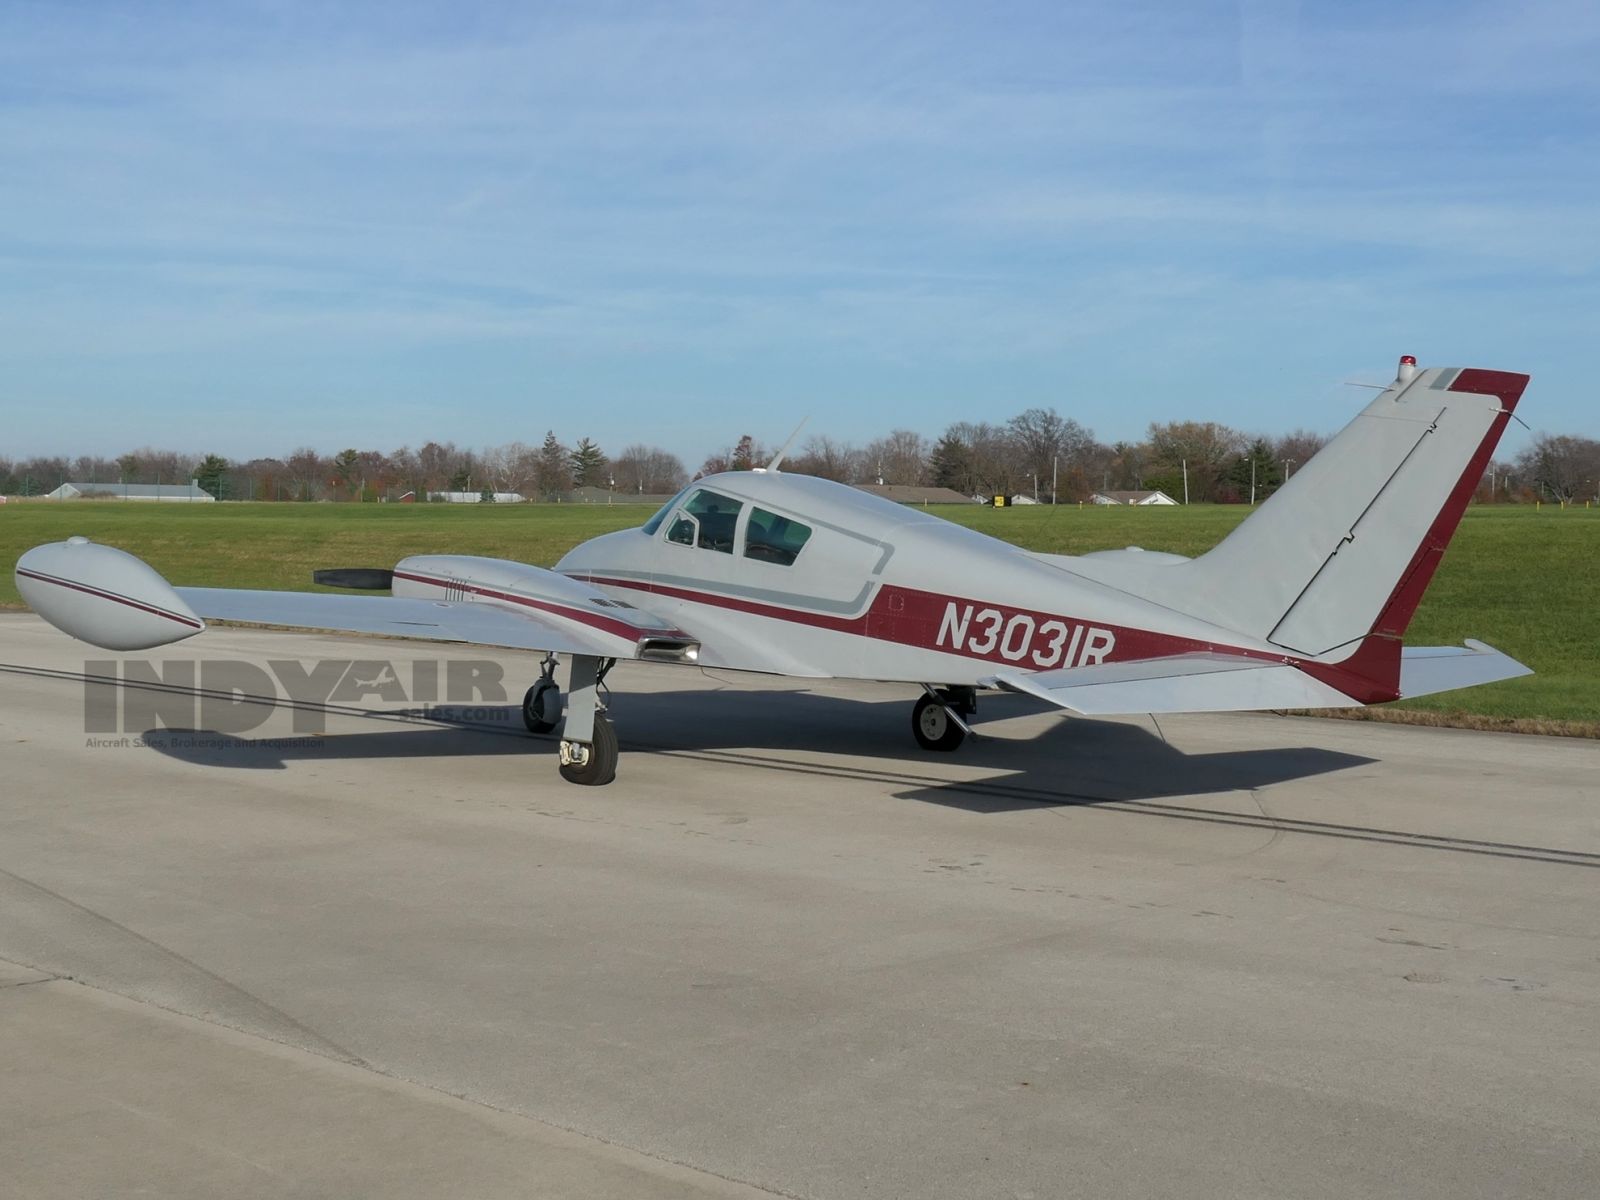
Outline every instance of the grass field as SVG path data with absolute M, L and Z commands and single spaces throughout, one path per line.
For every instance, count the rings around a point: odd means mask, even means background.
M 293 504 L 146 505 L 105 502 L 33 503 L 0 506 L 0 607 L 20 604 L 9 566 L 29 546 L 79 534 L 135 552 L 176 584 L 305 589 L 313 569 L 331 566 L 389 566 L 407 554 L 433 552 L 479 554 L 549 565 L 582 539 L 644 522 L 651 509 L 632 505 L 353 505 Z M 1471 508 L 1406 636 L 1410 644 L 1457 644 L 1466 636 L 1481 639 L 1535 668 L 1535 676 L 1405 703 L 1405 709 L 1444 717 L 1567 723 L 1561 731 L 1600 734 L 1600 510 L 1518 507 Z M 1236 506 L 1133 509 L 1024 507 L 1001 510 L 973 506 L 940 508 L 937 514 L 1033 550 L 1072 554 L 1133 544 L 1195 556 L 1219 542 L 1250 510 Z

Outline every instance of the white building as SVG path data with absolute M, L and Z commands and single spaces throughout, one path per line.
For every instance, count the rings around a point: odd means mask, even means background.
M 148 484 L 81 482 L 64 482 L 58 488 L 47 494 L 46 499 L 67 500 L 83 498 L 157 502 L 214 503 L 216 498 L 199 487 L 197 481 L 192 480 L 185 484 Z
M 1165 506 L 1177 505 L 1176 501 L 1164 492 L 1159 490 L 1149 491 L 1113 490 L 1093 493 L 1090 498 L 1091 502 L 1098 505 Z
M 431 502 L 463 503 L 476 503 L 485 502 L 482 491 L 437 491 L 428 493 Z M 502 503 L 521 503 L 525 498 L 518 492 L 492 492 L 493 502 Z

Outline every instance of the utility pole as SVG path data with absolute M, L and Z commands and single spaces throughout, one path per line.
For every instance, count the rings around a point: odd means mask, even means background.
M 1251 461 L 1251 480 L 1250 503 L 1252 507 L 1256 504 L 1256 461 L 1252 452 Z
M 1186 459 L 1181 460 L 1182 464 L 1183 478 L 1184 502 L 1185 506 L 1189 505 L 1190 500 L 1189 485 L 1187 470 L 1187 464 Z
M 1296 460 L 1290 459 L 1285 459 L 1284 461 L 1285 465 L 1284 482 L 1287 483 L 1289 476 L 1289 470 Z
M 1058 469 L 1059 455 L 1053 456 L 1052 469 L 1052 507 L 1058 502 Z

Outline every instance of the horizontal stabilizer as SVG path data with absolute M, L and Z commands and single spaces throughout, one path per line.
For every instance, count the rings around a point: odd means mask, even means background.
M 1463 647 L 1407 647 L 1402 652 L 1400 690 L 1402 698 L 1424 695 L 1479 685 L 1532 674 L 1531 669 L 1480 641 L 1468 639 Z
M 1033 696 L 1089 717 L 1154 713 L 1240 711 L 1298 708 L 1357 707 L 1360 702 L 1288 664 L 1251 657 L 1211 653 L 1199 653 L 1037 672 L 1003 670 L 979 683 Z

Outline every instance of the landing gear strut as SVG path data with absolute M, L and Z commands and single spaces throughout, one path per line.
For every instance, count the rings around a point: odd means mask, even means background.
M 917 700 L 912 717 L 912 729 L 918 743 L 926 750 L 949 753 L 960 746 L 971 729 L 965 718 L 976 713 L 976 692 L 972 687 L 951 687 L 936 689 L 929 685 L 924 685 L 925 694 Z
M 587 655 L 574 655 L 571 662 L 567 718 L 560 745 L 560 773 L 568 782 L 592 786 L 608 784 L 614 779 L 618 760 L 618 742 L 600 696 L 605 676 L 616 661 Z

